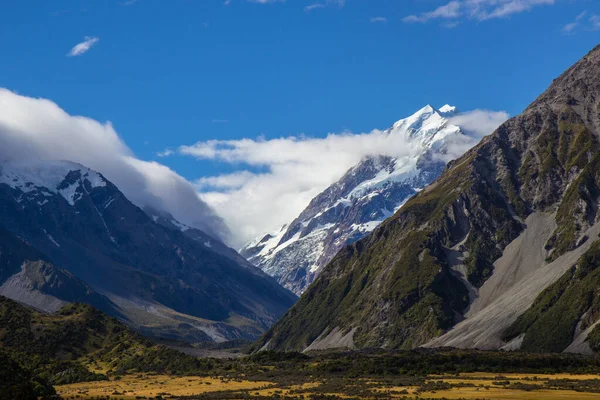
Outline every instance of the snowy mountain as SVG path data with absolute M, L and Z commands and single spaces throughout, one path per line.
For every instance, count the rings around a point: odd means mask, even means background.
M 277 320 L 296 300 L 294 295 L 281 287 L 268 275 L 251 265 L 234 251 L 218 240 L 197 229 L 182 224 L 166 212 L 143 210 L 132 204 L 121 191 L 101 174 L 79 164 L 67 161 L 37 161 L 28 159 L 18 163 L 0 163 L 0 294 L 49 312 L 55 311 L 67 302 L 85 302 L 117 317 L 144 334 L 193 342 L 208 340 L 251 339 L 256 337 Z
M 409 117 L 398 121 L 383 134 L 396 137 L 398 143 L 403 143 L 402 156 L 394 157 L 380 155 L 367 157 L 348 171 L 342 178 L 312 200 L 306 209 L 292 222 L 283 226 L 279 231 L 261 236 L 250 242 L 240 250 L 241 254 L 268 274 L 274 277 L 285 287 L 299 295 L 313 282 L 321 270 L 341 248 L 364 237 L 390 216 L 409 198 L 435 179 L 442 171 L 446 162 L 446 145 L 463 134 L 459 127 L 450 123 L 448 119 L 457 112 L 455 107 L 446 105 L 438 110 L 428 105 Z

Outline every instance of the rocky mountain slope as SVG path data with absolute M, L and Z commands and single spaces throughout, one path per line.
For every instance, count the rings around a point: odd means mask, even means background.
M 383 134 L 403 140 L 398 140 L 404 147 L 402 156 L 394 157 L 380 155 L 368 157 L 352 168 L 339 180 L 313 199 L 307 207 L 294 221 L 272 234 L 262 235 L 245 246 L 240 253 L 264 271 L 278 280 L 280 284 L 299 295 L 311 284 L 325 266 L 341 248 L 362 238 L 371 232 L 386 219 L 395 213 L 405 201 L 435 179 L 441 172 L 445 164 L 444 158 L 447 143 L 464 134 L 459 127 L 450 123 L 449 118 L 456 114 L 456 108 L 446 105 L 438 110 L 428 105 L 409 117 L 398 121 Z
M 27 161 L 19 164 L 5 162 L 0 167 L 0 293 L 46 311 L 55 311 L 70 301 L 85 302 L 125 321 L 131 326 L 146 334 L 189 341 L 220 340 L 255 337 L 276 321 L 295 302 L 295 297 L 258 269 L 251 266 L 223 244 L 199 231 L 194 231 L 199 240 L 185 234 L 180 227 L 162 225 L 132 203 L 110 182 L 98 173 L 78 164 L 65 161 Z
M 300 300 L 259 342 L 255 349 L 303 350 L 336 347 L 369 347 L 410 348 L 424 345 L 492 349 L 526 349 L 530 351 L 597 351 L 599 338 L 597 292 L 600 282 L 597 278 L 600 182 L 600 45 L 563 74 L 520 115 L 508 121 L 461 158 L 451 163 L 437 180 L 413 197 L 395 214 L 370 235 L 340 251 Z

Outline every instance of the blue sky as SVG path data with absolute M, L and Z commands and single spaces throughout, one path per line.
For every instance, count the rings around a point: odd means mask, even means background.
M 120 136 L 141 160 L 159 160 L 190 180 L 244 170 L 255 172 L 270 166 L 196 159 L 188 156 L 157 157 L 158 152 L 201 141 L 264 137 L 268 139 L 302 134 L 321 138 L 331 132 L 367 132 L 374 128 L 383 128 L 429 103 L 438 106 L 449 103 L 464 109 L 506 110 L 511 116 L 521 111 L 562 72 L 600 41 L 600 2 L 593 0 L 483 0 L 475 10 L 472 0 L 290 0 L 282 1 L 216 0 L 64 0 L 46 1 L 23 0 L 0 2 L 0 86 L 24 95 L 51 99 L 70 114 L 86 116 L 102 122 L 110 120 Z M 75 56 L 68 56 L 70 50 L 85 40 L 98 40 Z

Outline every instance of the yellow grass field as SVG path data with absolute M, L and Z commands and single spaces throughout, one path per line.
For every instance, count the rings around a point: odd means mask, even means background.
M 288 396 L 303 396 L 308 397 L 316 392 L 329 395 L 335 395 L 341 398 L 352 397 L 345 393 L 318 392 L 321 382 L 311 382 L 283 387 L 271 382 L 258 382 L 243 380 L 227 380 L 214 378 L 180 377 L 141 374 L 125 376 L 118 380 L 94 382 L 57 386 L 58 393 L 65 399 L 85 399 L 100 396 L 109 396 L 114 399 L 127 399 L 152 398 L 159 396 L 165 398 L 197 395 L 218 392 L 227 392 L 227 398 L 240 398 L 244 395 L 269 397 Z M 415 387 L 391 387 L 373 380 L 365 381 L 372 389 L 373 397 L 364 396 L 365 399 L 375 398 L 377 394 L 397 398 L 426 399 L 442 399 L 533 400 L 542 399 L 553 400 L 600 399 L 600 393 L 580 392 L 574 390 L 550 389 L 545 386 L 549 380 L 566 379 L 577 381 L 594 380 L 600 379 L 600 375 L 580 375 L 558 374 L 554 375 L 532 374 L 492 374 L 478 373 L 473 374 L 430 376 L 429 382 L 445 382 L 454 386 L 471 385 L 467 387 L 453 387 L 449 389 L 425 391 Z M 517 382 L 529 385 L 537 385 L 540 389 L 524 390 L 514 389 L 509 386 Z M 499 380 L 511 382 L 509 385 L 501 385 Z
M 91 382 L 57 386 L 57 392 L 66 399 L 85 398 L 100 396 L 109 396 L 121 399 L 133 399 L 141 397 L 155 397 L 160 395 L 164 397 L 175 396 L 186 396 L 205 393 L 233 390 L 237 391 L 244 390 L 258 390 L 273 386 L 270 382 L 231 381 L 223 381 L 219 379 L 192 377 L 176 377 L 161 375 L 128 375 L 119 380 Z
M 600 393 L 582 393 L 573 391 L 561 390 L 539 390 L 528 392 L 517 390 L 513 390 L 493 388 L 488 390 L 473 388 L 464 388 L 425 394 L 421 397 L 437 399 L 441 398 L 452 399 L 475 399 L 498 400 L 560 400 L 558 399 L 573 400 L 600 399 Z

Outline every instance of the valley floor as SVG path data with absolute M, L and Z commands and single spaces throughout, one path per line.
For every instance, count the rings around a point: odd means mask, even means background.
M 401 399 L 484 399 L 488 400 L 555 399 L 600 399 L 600 374 L 564 374 L 468 373 L 451 375 L 431 375 L 417 385 L 410 378 L 364 379 L 333 378 L 286 385 L 282 383 L 213 377 L 179 377 L 146 374 L 128 375 L 108 381 L 81 383 L 57 386 L 57 391 L 64 399 L 89 399 L 101 397 L 105 399 L 178 398 L 236 399 L 263 398 L 341 398 L 374 399 L 386 398 Z

